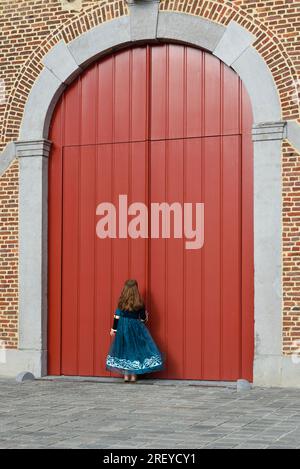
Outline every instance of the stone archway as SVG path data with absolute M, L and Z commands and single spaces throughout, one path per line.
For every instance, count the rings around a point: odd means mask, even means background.
M 252 104 L 255 124 L 253 129 L 254 151 L 254 219 L 255 299 L 256 337 L 254 379 L 256 384 L 282 384 L 283 375 L 288 383 L 298 380 L 288 358 L 282 358 L 282 349 L 281 212 L 281 142 L 288 132 L 290 140 L 299 147 L 300 133 L 298 123 L 282 123 L 279 97 L 271 74 L 267 66 L 252 45 L 256 38 L 233 21 L 226 27 L 201 18 L 185 14 L 159 11 L 157 2 L 145 2 L 130 6 L 130 15 L 110 21 L 90 30 L 67 45 L 62 40 L 43 58 L 44 68 L 31 90 L 23 116 L 19 141 L 15 144 L 20 166 L 20 349 L 14 353 L 15 369 L 29 369 L 39 376 L 46 373 L 47 333 L 47 161 L 51 143 L 47 140 L 50 120 L 57 101 L 63 91 L 83 69 L 93 61 L 113 50 L 135 43 L 164 40 L 179 42 L 203 48 L 214 54 L 237 72 L 247 88 Z M 12 144 L 6 151 L 8 161 L 16 154 Z

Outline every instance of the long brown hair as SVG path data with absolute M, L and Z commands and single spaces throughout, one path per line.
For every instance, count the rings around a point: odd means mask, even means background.
M 144 303 L 140 295 L 137 281 L 133 279 L 128 279 L 125 283 L 118 302 L 118 308 L 121 310 L 138 311 L 144 307 Z

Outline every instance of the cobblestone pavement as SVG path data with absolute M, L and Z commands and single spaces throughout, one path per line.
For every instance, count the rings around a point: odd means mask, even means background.
M 238 394 L 234 388 L 221 388 L 176 384 L 165 385 L 140 382 L 136 384 L 125 384 L 121 381 L 110 382 L 60 381 L 41 380 L 19 384 L 13 380 L 0 379 L 0 448 L 149 448 L 153 449 L 166 448 L 300 448 L 300 389 L 266 389 L 258 388 Z

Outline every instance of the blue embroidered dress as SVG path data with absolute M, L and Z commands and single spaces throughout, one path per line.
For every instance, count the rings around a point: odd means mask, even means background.
M 114 324 L 118 323 L 116 333 L 110 346 L 106 361 L 106 369 L 112 371 L 122 373 L 142 374 L 159 371 L 164 369 L 164 356 L 159 350 L 152 337 L 148 329 L 144 323 L 146 317 L 144 309 L 137 311 L 128 311 L 117 309 L 115 313 L 119 318 Z

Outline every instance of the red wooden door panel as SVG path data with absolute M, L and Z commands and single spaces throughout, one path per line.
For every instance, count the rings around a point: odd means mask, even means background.
M 230 136 L 181 140 L 159 141 L 151 143 L 151 202 L 159 202 L 164 200 L 171 204 L 176 201 L 182 203 L 203 201 L 205 208 L 205 242 L 202 250 L 186 250 L 184 246 L 185 239 L 151 239 L 150 274 L 150 309 L 155 317 L 164 318 L 153 324 L 153 329 L 163 345 L 167 355 L 167 368 L 162 377 L 196 379 L 220 380 L 224 379 L 235 380 L 245 372 L 242 368 L 242 316 L 241 297 L 242 293 L 241 276 L 242 261 L 241 236 L 242 193 L 241 181 L 242 167 L 241 136 Z
M 150 100 L 151 104 L 151 139 L 165 139 L 238 134 L 242 133 L 241 111 L 243 107 L 242 98 L 242 84 L 237 74 L 223 63 L 210 54 L 196 49 L 179 45 L 166 45 L 162 44 L 151 48 L 150 56 L 151 66 Z M 245 107 L 251 115 L 251 108 Z
M 153 376 L 172 379 L 233 380 L 240 378 L 252 379 L 253 357 L 253 161 L 251 136 L 252 116 L 249 98 L 237 75 L 217 59 L 204 51 L 180 45 L 159 44 L 122 50 L 90 66 L 64 93 L 54 112 L 49 137 L 53 142 L 49 168 L 49 270 L 48 373 L 55 375 L 111 376 L 105 369 L 105 359 L 111 339 L 109 335 L 113 313 L 124 280 L 130 277 L 137 278 L 151 314 L 148 326 L 157 343 L 167 356 L 167 369 Z M 127 195 L 128 203 L 143 202 L 149 207 L 152 202 L 204 203 L 204 245 L 202 249 L 186 250 L 184 238 L 156 239 L 99 239 L 96 235 L 97 216 L 95 207 L 102 202 L 112 202 L 118 207 L 118 197 L 123 194 Z
M 146 163 L 147 147 L 145 142 L 67 147 L 63 150 L 63 206 L 62 251 L 62 297 L 61 312 L 62 318 L 61 333 L 62 337 L 61 370 L 62 375 L 75 375 L 90 376 L 108 374 L 104 367 L 107 350 L 110 340 L 109 332 L 112 321 L 112 314 L 125 278 L 137 278 L 144 296 L 146 292 L 147 274 L 146 270 L 148 249 L 146 239 L 129 240 L 125 239 L 99 239 L 96 235 L 96 226 L 97 222 L 96 207 L 100 202 L 108 201 L 118 206 L 118 194 L 128 194 L 128 204 L 137 199 L 147 205 L 147 182 Z M 131 181 L 137 182 L 132 186 Z

